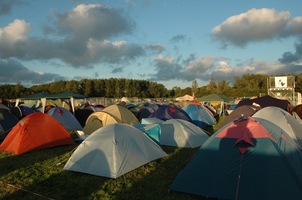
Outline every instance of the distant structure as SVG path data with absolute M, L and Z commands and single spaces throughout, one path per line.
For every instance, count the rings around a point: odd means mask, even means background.
M 295 77 L 293 76 L 272 76 L 267 78 L 267 87 L 268 95 L 269 95 L 276 98 L 289 100 L 287 101 L 291 102 L 291 104 L 295 106 L 296 105 L 301 104 L 301 93 L 297 92 L 296 94 L 295 89 Z

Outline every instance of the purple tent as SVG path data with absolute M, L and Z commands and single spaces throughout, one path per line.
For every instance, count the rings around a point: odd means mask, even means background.
M 183 110 L 180 108 L 169 105 L 163 104 L 164 105 L 160 105 L 158 109 L 152 113 L 151 114 L 149 117 L 155 117 L 165 121 L 171 119 L 181 119 L 192 122 L 192 120 L 188 114 Z

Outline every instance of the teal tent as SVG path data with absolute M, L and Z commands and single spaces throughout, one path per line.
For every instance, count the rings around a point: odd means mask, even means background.
M 224 127 L 213 134 L 201 147 L 181 172 L 177 175 L 172 184 L 170 190 L 179 192 L 188 193 L 213 198 L 223 199 L 266 200 L 270 199 L 279 200 L 289 199 L 294 200 L 302 199 L 302 194 L 301 173 L 302 169 L 301 164 L 301 152 L 289 144 L 285 138 L 280 135 L 280 139 L 277 143 L 271 135 L 261 123 L 250 117 L 243 117 Z M 296 161 L 292 162 L 294 156 Z

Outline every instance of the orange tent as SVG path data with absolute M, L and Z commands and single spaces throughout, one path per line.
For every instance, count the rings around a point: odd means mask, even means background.
M 33 113 L 25 117 L 17 123 L 6 137 L 0 146 L 0 150 L 3 150 L 15 154 L 20 154 L 40 149 L 43 149 L 63 145 L 74 144 L 75 142 L 70 135 L 66 130 L 56 119 L 49 115 L 39 112 Z

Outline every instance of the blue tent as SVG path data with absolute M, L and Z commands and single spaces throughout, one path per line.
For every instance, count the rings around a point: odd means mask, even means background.
M 205 128 L 205 127 L 214 125 L 218 122 L 216 120 L 210 111 L 205 107 L 200 104 L 192 103 L 191 103 L 186 106 L 182 108 L 190 117 L 191 118 L 193 123 L 201 128 Z

